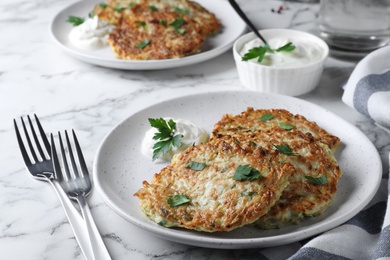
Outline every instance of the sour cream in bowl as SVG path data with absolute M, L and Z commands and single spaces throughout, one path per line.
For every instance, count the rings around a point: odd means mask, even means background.
M 233 47 L 233 53 L 241 83 L 247 88 L 255 91 L 276 93 L 294 96 L 302 95 L 314 89 L 318 84 L 322 74 L 325 61 L 329 53 L 329 49 L 327 45 L 323 40 L 316 36 L 305 32 L 287 29 L 268 29 L 259 31 L 263 37 L 267 40 L 271 51 L 267 51 L 260 63 L 256 54 L 253 59 L 243 60 L 243 58 L 248 52 L 254 48 L 265 47 L 264 43 L 252 33 L 245 34 L 237 40 Z M 286 46 L 293 45 L 294 49 L 290 51 L 275 51 Z

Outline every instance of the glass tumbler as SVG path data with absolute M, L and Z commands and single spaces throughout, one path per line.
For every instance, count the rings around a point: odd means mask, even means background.
M 320 0 L 320 6 L 319 17 L 320 35 L 331 47 L 347 51 L 357 51 L 366 52 L 374 50 L 387 44 L 390 42 L 390 0 Z

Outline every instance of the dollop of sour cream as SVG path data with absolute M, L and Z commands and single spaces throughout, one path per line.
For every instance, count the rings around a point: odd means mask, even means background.
M 171 119 L 176 123 L 176 127 L 174 135 L 181 134 L 181 146 L 179 147 L 172 146 L 172 147 L 167 154 L 155 161 L 156 162 L 171 160 L 174 155 L 179 153 L 183 151 L 189 147 L 193 145 L 199 145 L 203 143 L 206 143 L 209 137 L 208 133 L 203 129 L 197 126 L 188 120 L 165 117 L 163 119 L 167 121 Z M 143 154 L 151 158 L 153 157 L 153 147 L 157 141 L 153 139 L 154 134 L 158 131 L 156 128 L 151 128 L 146 132 L 141 146 L 141 150 Z
M 116 27 L 106 22 L 108 21 L 99 20 L 97 16 L 92 17 L 94 18 L 89 18 L 79 25 L 73 28 L 69 33 L 68 37 L 71 43 L 75 46 L 82 49 L 91 50 L 98 49 L 103 47 L 107 45 L 107 40 L 108 36 L 112 31 Z
M 317 43 L 304 39 L 272 38 L 267 41 L 270 47 L 275 50 L 285 45 L 290 42 L 297 47 L 293 51 L 289 52 L 283 52 L 266 53 L 264 58 L 260 64 L 272 67 L 286 68 L 290 68 L 304 66 L 308 64 L 312 63 L 321 59 L 324 53 L 323 49 Z M 260 39 L 257 38 L 246 43 L 239 52 L 240 55 L 243 56 L 251 49 L 257 47 L 265 45 Z M 249 62 L 259 63 L 256 57 L 253 59 L 249 60 Z

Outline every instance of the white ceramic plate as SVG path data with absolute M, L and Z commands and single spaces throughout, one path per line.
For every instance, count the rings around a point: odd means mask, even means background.
M 120 215 L 134 224 L 162 238 L 177 242 L 198 246 L 214 248 L 248 248 L 280 245 L 300 240 L 320 233 L 335 227 L 350 219 L 366 206 L 378 189 L 382 174 L 381 160 L 376 149 L 366 136 L 354 126 L 330 112 L 316 105 L 296 98 L 272 94 L 242 91 L 243 92 L 221 92 L 207 93 L 177 98 L 157 104 L 131 115 L 109 132 L 99 147 L 94 163 L 93 176 L 97 190 L 105 202 Z M 132 195 L 142 186 L 142 180 L 151 180 L 154 173 L 158 172 L 165 164 L 154 164 L 150 159 L 141 154 L 141 142 L 145 133 L 149 128 L 148 118 L 168 117 L 187 119 L 209 131 L 224 113 L 239 113 L 245 110 L 249 106 L 256 108 L 283 108 L 295 113 L 303 114 L 307 119 L 317 122 L 321 127 L 341 138 L 342 143 L 336 155 L 343 173 L 335 200 L 325 213 L 318 217 L 306 220 L 300 224 L 273 230 L 262 230 L 255 227 L 243 227 L 230 232 L 206 233 L 180 229 L 171 229 L 162 227 L 146 218 L 139 208 L 139 200 Z
M 230 49 L 237 38 L 244 33 L 246 29 L 246 25 L 231 7 L 227 1 L 223 0 L 195 0 L 211 12 L 213 12 L 223 25 L 220 33 L 214 36 L 207 38 L 202 48 L 200 53 L 178 59 L 154 60 L 123 60 L 115 58 L 109 46 L 102 49 L 89 51 L 80 49 L 72 45 L 68 39 L 68 35 L 73 26 L 66 21 L 70 15 L 81 17 L 86 17 L 96 4 L 102 2 L 102 0 L 90 0 L 88 1 L 82 1 L 74 3 L 64 9 L 54 16 L 50 28 L 51 34 L 57 44 L 69 54 L 83 61 L 93 64 L 111 68 L 131 70 L 146 70 L 165 69 L 185 66 L 205 61 L 213 58 L 221 54 Z

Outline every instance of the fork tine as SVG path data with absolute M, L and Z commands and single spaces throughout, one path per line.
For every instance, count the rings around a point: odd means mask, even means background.
M 56 178 L 60 181 L 62 181 L 64 180 L 60 165 L 58 156 L 56 148 L 54 139 L 53 134 L 50 134 L 51 142 L 51 153 L 53 164 L 55 171 Z
M 88 169 L 86 165 L 85 161 L 81 148 L 74 130 L 72 128 L 72 131 L 74 142 L 78 157 L 80 164 L 80 166 L 84 176 L 89 175 Z
M 58 133 L 60 144 L 60 150 L 62 155 L 63 163 L 65 171 L 65 174 L 68 180 L 71 179 L 71 175 L 70 173 L 68 161 L 66 157 L 66 154 L 63 142 L 62 137 L 59 131 Z
M 46 151 L 49 152 L 51 150 L 50 145 L 50 144 L 46 135 L 45 131 L 44 131 L 42 126 L 36 114 L 34 114 L 35 119 L 40 133 L 42 139 L 46 148 Z
M 24 159 L 25 165 L 27 165 L 28 166 L 32 164 L 30 159 L 28 155 L 24 144 L 19 131 L 16 120 L 14 118 L 14 127 L 16 134 L 18 142 L 22 155 L 23 161 Z
M 37 156 L 35 152 L 35 150 L 32 144 L 31 139 L 28 133 L 26 125 L 22 117 L 21 118 L 22 126 L 25 134 L 28 145 L 30 149 L 31 154 L 35 162 L 35 163 L 39 161 Z
M 37 135 L 33 124 L 31 119 L 30 116 L 27 116 L 33 138 L 35 142 L 37 148 L 42 159 L 44 160 L 48 159 L 45 154 L 40 143 Z M 37 118 L 36 115 L 35 117 Z
M 68 150 L 69 156 L 71 163 L 74 174 L 76 178 L 79 176 L 80 176 L 75 160 L 73 150 L 70 141 L 69 136 L 67 131 L 65 129 L 65 134 Z

